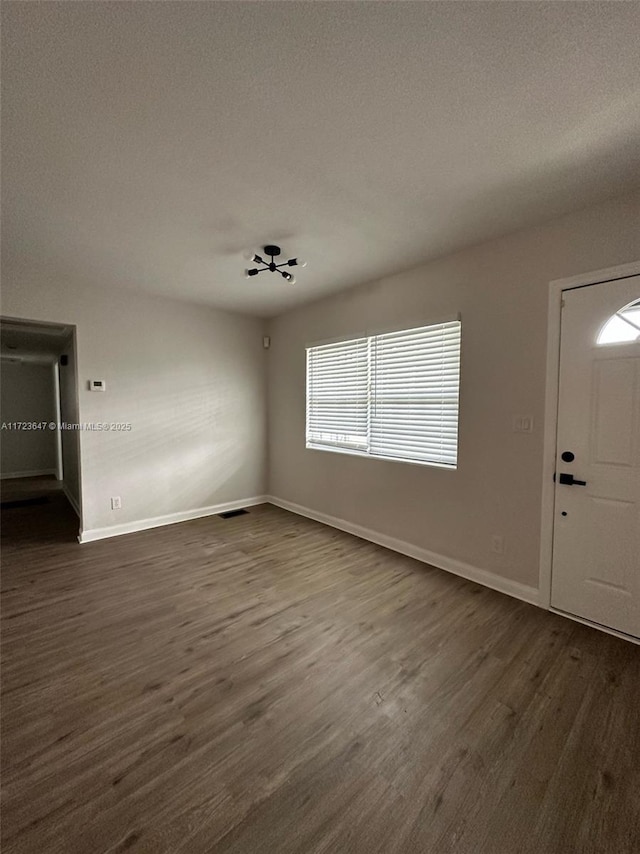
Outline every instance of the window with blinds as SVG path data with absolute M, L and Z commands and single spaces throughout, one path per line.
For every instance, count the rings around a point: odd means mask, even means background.
M 455 468 L 457 464 L 458 414 L 461 325 L 457 320 L 424 327 L 307 348 L 307 390 L 306 443 L 309 448 L 343 451 L 382 458 L 439 465 Z

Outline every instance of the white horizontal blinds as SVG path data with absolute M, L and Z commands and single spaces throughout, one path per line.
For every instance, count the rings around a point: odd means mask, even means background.
M 374 361 L 369 443 L 369 453 L 373 455 L 436 463 L 455 466 L 457 462 L 458 414 L 461 324 L 458 320 L 425 327 L 376 336 L 373 340 L 372 357 Z
M 369 348 L 369 341 L 366 337 L 354 340 L 314 347 L 307 350 L 307 445 L 336 447 L 366 451 L 367 447 Z

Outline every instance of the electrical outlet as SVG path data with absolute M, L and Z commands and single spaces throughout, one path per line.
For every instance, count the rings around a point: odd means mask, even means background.
M 500 535 L 494 534 L 491 538 L 491 548 L 494 553 L 499 554 L 504 554 L 504 537 Z
M 111 498 L 111 509 L 114 510 L 120 510 L 122 507 L 121 497 L 120 496 L 116 496 Z
M 515 416 L 513 420 L 513 432 L 522 433 L 533 433 L 533 416 Z

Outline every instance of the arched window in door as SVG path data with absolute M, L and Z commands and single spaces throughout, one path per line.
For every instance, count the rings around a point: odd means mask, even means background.
M 602 328 L 597 340 L 597 345 L 604 345 L 633 342 L 640 339 L 640 300 L 638 300 L 622 308 L 609 318 Z

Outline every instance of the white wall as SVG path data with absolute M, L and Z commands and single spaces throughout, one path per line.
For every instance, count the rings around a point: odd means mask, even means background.
M 122 290 L 83 287 L 45 268 L 19 272 L 4 269 L 3 310 L 4 316 L 76 325 L 80 422 L 131 422 L 131 432 L 81 432 L 80 437 L 83 531 L 92 530 L 249 498 L 265 493 L 265 388 L 262 322 L 175 300 L 149 297 Z M 105 380 L 106 393 L 93 393 L 86 390 L 89 379 Z M 121 496 L 122 510 L 110 510 L 110 496 Z
M 48 425 L 55 417 L 54 383 L 51 364 L 17 363 L 2 359 L 0 363 L 1 383 L 1 422 L 44 422 Z M 3 477 L 20 475 L 25 476 L 47 472 L 54 473 L 56 468 L 56 443 L 55 432 L 47 428 L 43 430 L 17 430 L 3 429 L 1 439 L 1 472 Z
M 634 194 L 443 258 L 404 273 L 353 289 L 282 315 L 269 324 L 272 345 L 268 355 L 270 460 L 270 493 L 276 497 L 355 524 L 532 587 L 538 586 L 543 418 L 548 281 L 640 259 L 640 195 Z M 462 349 L 459 468 L 453 471 L 305 449 L 305 345 L 331 337 L 363 335 L 382 326 L 413 327 L 457 313 L 462 313 Z M 536 431 L 531 435 L 512 433 L 512 418 L 517 415 L 533 415 Z M 491 535 L 504 535 L 507 552 L 500 556 L 491 552 Z

